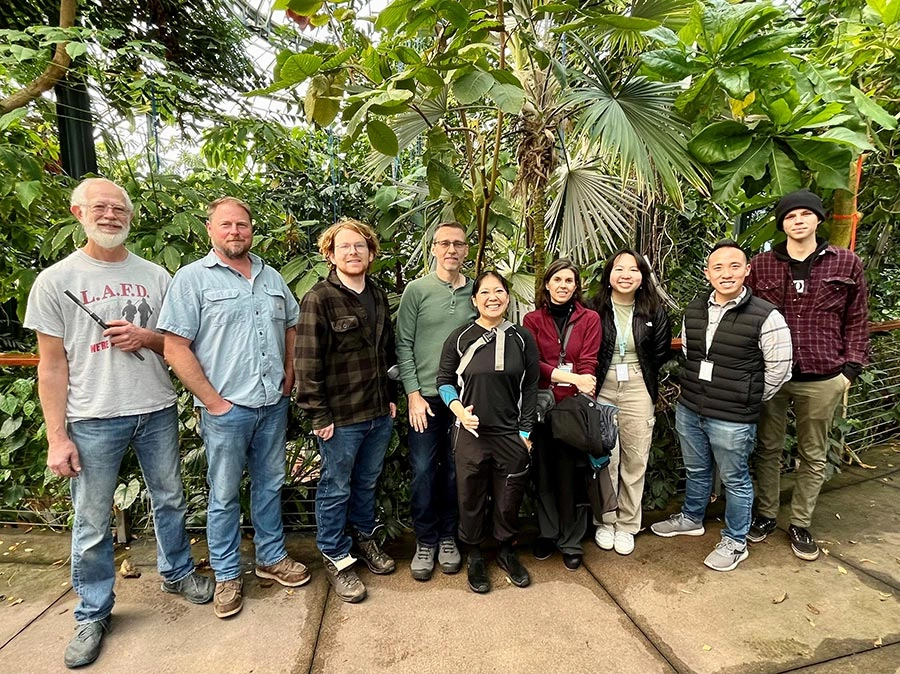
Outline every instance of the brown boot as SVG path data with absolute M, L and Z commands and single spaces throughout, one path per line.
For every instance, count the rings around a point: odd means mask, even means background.
M 255 572 L 257 577 L 274 580 L 283 585 L 289 587 L 295 587 L 302 586 L 310 580 L 310 575 L 306 566 L 294 560 L 289 555 L 275 564 L 270 566 L 257 565 Z
M 214 598 L 214 611 L 216 616 L 220 618 L 224 618 L 237 614 L 242 608 L 242 578 L 238 578 L 230 580 L 216 583 Z

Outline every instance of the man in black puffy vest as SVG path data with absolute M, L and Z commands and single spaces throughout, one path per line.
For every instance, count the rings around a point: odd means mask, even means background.
M 721 540 L 703 563 L 716 571 L 730 571 L 748 556 L 746 538 L 750 526 L 753 492 L 748 460 L 755 444 L 757 424 L 763 401 L 770 399 L 791 376 L 792 350 L 790 333 L 784 318 L 772 304 L 754 296 L 744 283 L 750 269 L 745 252 L 732 240 L 723 240 L 716 244 L 709 255 L 705 274 L 714 290 L 708 295 L 703 293 L 686 307 L 682 331 L 682 346 L 686 359 L 680 382 L 681 393 L 676 410 L 676 428 L 686 469 L 686 494 L 681 512 L 651 527 L 655 534 L 665 537 L 680 535 L 700 536 L 705 533 L 703 521 L 713 484 L 713 460 L 718 469 L 726 494 L 725 524 Z

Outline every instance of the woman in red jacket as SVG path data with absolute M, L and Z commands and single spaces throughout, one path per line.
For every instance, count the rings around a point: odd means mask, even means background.
M 538 309 L 525 315 L 523 325 L 534 335 L 539 351 L 540 377 L 539 388 L 552 390 L 556 402 L 580 392 L 593 396 L 597 384 L 595 373 L 601 336 L 599 315 L 581 304 L 581 286 L 579 268 L 568 259 L 558 259 L 547 268 Z M 589 469 L 587 455 L 553 439 L 549 425 L 545 423 L 535 427 L 533 460 L 538 491 L 538 521 L 540 533 L 533 550 L 536 559 L 547 559 L 557 549 L 561 551 L 566 568 L 574 571 L 581 565 L 583 550 L 581 542 L 590 520 L 590 511 L 584 487 L 584 472 Z

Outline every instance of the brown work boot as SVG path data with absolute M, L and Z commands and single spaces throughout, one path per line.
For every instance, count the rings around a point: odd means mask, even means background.
M 275 564 L 270 566 L 257 565 L 255 572 L 257 577 L 274 580 L 283 585 L 289 587 L 295 587 L 302 586 L 310 580 L 310 575 L 305 565 L 294 560 L 289 555 Z
M 367 591 L 365 586 L 353 568 L 349 567 L 339 571 L 334 564 L 328 558 L 323 556 L 323 562 L 327 577 L 334 589 L 338 597 L 345 602 L 353 603 L 357 603 L 365 599 L 367 595 Z
M 380 575 L 386 575 L 394 572 L 396 567 L 395 561 L 383 551 L 377 542 L 374 538 L 368 538 L 356 537 L 354 541 L 356 555 L 364 561 L 372 573 Z
M 216 616 L 220 618 L 225 618 L 234 615 L 239 612 L 242 608 L 243 601 L 242 596 L 242 578 L 229 580 L 216 583 L 214 598 L 214 611 Z

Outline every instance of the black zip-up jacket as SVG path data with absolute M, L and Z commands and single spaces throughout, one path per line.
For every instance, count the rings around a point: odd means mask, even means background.
M 632 323 L 632 333 L 645 385 L 653 403 L 657 402 L 659 390 L 659 370 L 670 358 L 672 334 L 670 321 L 664 308 L 660 306 L 653 317 L 648 320 L 635 314 Z M 617 331 L 614 318 L 614 310 L 609 300 L 599 311 L 602 324 L 602 338 L 598 356 L 598 364 L 596 376 L 600 387 L 612 362 L 617 346 Z

